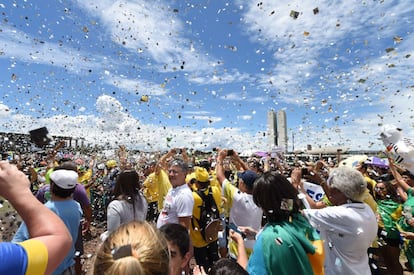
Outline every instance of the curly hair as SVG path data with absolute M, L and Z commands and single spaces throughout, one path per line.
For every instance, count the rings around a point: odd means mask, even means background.
M 329 176 L 327 182 L 330 188 L 335 188 L 340 191 L 348 198 L 356 201 L 360 201 L 367 188 L 367 184 L 362 174 L 356 169 L 345 166 L 340 166 L 340 167 L 332 169 Z

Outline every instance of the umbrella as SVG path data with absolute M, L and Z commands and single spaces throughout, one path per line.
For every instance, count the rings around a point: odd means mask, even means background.
M 352 168 L 356 167 L 359 163 L 362 163 L 367 160 L 368 156 L 364 155 L 354 155 L 342 160 L 339 164 L 339 166 L 347 166 Z
M 389 163 L 387 159 L 385 159 L 375 156 L 371 156 L 363 163 L 368 164 L 381 168 L 387 168 L 389 167 Z
M 265 157 L 269 154 L 267 152 L 259 151 L 258 151 L 254 153 L 256 156 L 263 157 Z

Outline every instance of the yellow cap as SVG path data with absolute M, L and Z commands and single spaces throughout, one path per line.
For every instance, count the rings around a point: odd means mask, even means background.
M 113 168 L 117 166 L 117 162 L 114 160 L 108 160 L 106 163 L 107 168 L 109 169 Z
M 209 180 L 209 175 L 206 169 L 201 167 L 195 167 L 195 177 L 198 182 L 208 182 Z

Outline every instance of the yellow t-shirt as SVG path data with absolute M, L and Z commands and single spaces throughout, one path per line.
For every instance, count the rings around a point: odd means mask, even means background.
M 157 175 L 153 172 L 154 173 L 149 174 L 143 183 L 143 193 L 148 203 L 157 202 L 158 202 L 159 193 L 158 192 L 158 187 L 157 185 L 158 179 Z
M 165 171 L 161 169 L 157 176 L 157 180 L 158 196 L 158 209 L 160 212 L 163 208 L 164 200 L 166 195 L 171 187 L 172 187 L 168 177 L 168 175 Z
M 201 212 L 200 208 L 202 204 L 202 198 L 195 192 L 193 192 L 194 203 L 193 212 L 192 223 L 190 226 L 190 236 L 193 246 L 199 248 L 207 246 L 208 244 L 203 238 L 200 231 L 198 229 L 198 225 L 199 227 L 197 220 L 200 218 Z M 212 191 L 214 200 L 217 206 L 218 210 L 221 215 L 222 212 L 222 208 L 220 207 L 221 203 L 221 191 L 218 187 L 214 186 L 211 186 Z M 208 187 L 205 191 L 206 196 L 208 193 Z M 194 228 L 193 226 L 194 223 Z
M 161 203 L 161 208 L 158 209 L 162 209 L 164 198 L 168 191 L 171 187 L 168 176 L 164 170 L 159 170 L 161 171 L 157 174 L 154 172 L 148 175 L 143 184 L 143 193 L 146 198 L 148 203 L 155 202 Z
M 92 177 L 93 172 L 92 169 L 88 169 L 88 170 L 83 173 L 83 174 L 78 177 L 78 182 L 85 186 L 89 181 Z M 86 190 L 88 197 L 89 199 L 90 197 L 90 188 L 87 188 Z

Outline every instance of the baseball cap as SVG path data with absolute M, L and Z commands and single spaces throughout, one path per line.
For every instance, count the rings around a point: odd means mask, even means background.
M 208 182 L 209 180 L 209 175 L 206 169 L 202 167 L 195 167 L 195 179 L 199 182 Z
M 50 175 L 50 179 L 58 186 L 63 189 L 72 189 L 77 186 L 76 185 L 78 181 L 78 173 L 72 170 L 55 170 L 57 171 L 53 171 Z
M 242 179 L 245 184 L 251 189 L 253 188 L 253 185 L 255 181 L 257 178 L 257 173 L 251 170 L 247 170 L 243 172 L 238 172 L 237 174 L 239 179 Z

